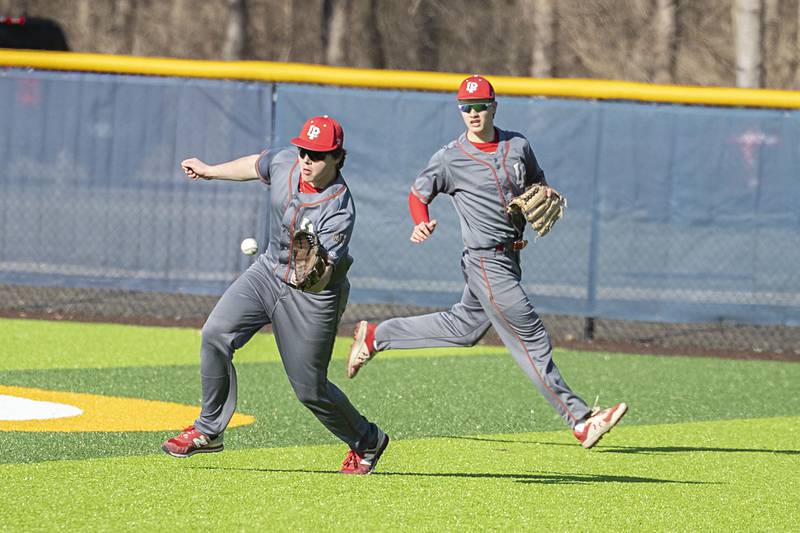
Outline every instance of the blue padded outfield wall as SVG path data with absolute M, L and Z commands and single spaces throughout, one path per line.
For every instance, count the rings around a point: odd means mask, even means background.
M 267 189 L 259 183 L 191 182 L 180 173 L 179 160 L 194 155 L 212 164 L 287 143 L 309 116 L 328 113 L 343 124 L 348 155 L 344 172 L 357 204 L 357 224 L 350 251 L 356 260 L 351 272 L 351 302 L 447 307 L 459 299 L 462 287 L 459 228 L 449 197 L 438 197 L 430 213 L 441 222 L 433 239 L 421 245 L 411 245 L 407 198 L 410 184 L 433 152 L 464 129 L 452 94 L 157 77 L 41 72 L 6 69 L 0 73 L 0 283 L 219 294 L 251 261 L 238 251 L 241 239 L 253 235 L 265 246 Z M 525 133 L 551 183 L 570 201 L 566 216 L 547 237 L 533 242 L 523 251 L 524 281 L 540 313 L 671 322 L 733 321 L 754 324 L 800 325 L 800 112 L 771 110 L 515 97 L 499 98 L 497 126 Z
M 247 261 L 238 250 L 241 235 L 253 232 L 262 216 L 263 199 L 258 188 L 218 182 L 191 183 L 179 170 L 179 160 L 196 153 L 218 162 L 234 154 L 258 151 L 271 140 L 272 85 L 129 76 L 34 72 L 7 70 L 0 75 L 0 261 L 0 282 L 171 291 L 221 292 Z

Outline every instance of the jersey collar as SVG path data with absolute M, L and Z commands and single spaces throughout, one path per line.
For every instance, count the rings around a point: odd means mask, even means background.
M 466 151 L 472 155 L 481 158 L 485 158 L 491 156 L 501 155 L 505 147 L 505 142 L 508 138 L 507 133 L 499 127 L 495 126 L 498 140 L 498 146 L 497 151 L 493 154 L 488 154 L 480 150 L 472 144 L 467 137 L 466 131 L 459 136 L 458 141 Z

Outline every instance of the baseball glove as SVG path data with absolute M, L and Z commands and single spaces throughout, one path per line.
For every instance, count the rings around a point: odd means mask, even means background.
M 546 191 L 549 187 L 537 184 L 529 188 L 510 202 L 507 209 L 509 213 L 521 212 L 537 233 L 541 237 L 547 234 L 555 223 L 563 216 L 567 203 L 565 198 L 552 188 L 549 198 Z
M 328 253 L 320 243 L 316 234 L 305 230 L 298 230 L 293 234 L 292 247 L 293 283 L 295 287 L 305 291 L 317 284 L 324 273 L 328 262 Z

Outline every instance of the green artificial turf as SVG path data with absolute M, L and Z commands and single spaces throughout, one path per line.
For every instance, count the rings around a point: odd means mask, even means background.
M 0 432 L 0 488 L 4 497 L 0 530 L 165 529 L 199 519 L 204 528 L 278 530 L 551 530 L 790 531 L 799 519 L 800 493 L 796 474 L 800 463 L 798 418 L 787 418 L 800 410 L 800 365 L 794 363 L 556 351 L 555 359 L 569 384 L 589 402 L 599 393 L 602 405 L 625 400 L 632 407 L 623 422 L 592 451 L 583 450 L 502 347 L 477 346 L 471 349 L 395 351 L 381 354 L 353 380 L 344 378 L 344 358 L 350 339 L 338 339 L 330 376 L 368 417 L 381 425 L 394 438 L 375 476 L 353 479 L 333 474 L 346 451 L 293 396 L 269 335 L 257 335 L 236 357 L 240 388 L 239 410 L 256 417 L 255 424 L 226 432 L 226 452 L 177 461 L 158 452 L 159 443 L 171 433 L 150 432 L 56 433 Z M 198 330 L 0 319 L 0 384 L 199 404 L 198 352 L 200 339 Z
M 509 357 L 474 355 L 470 357 L 397 358 L 371 362 L 355 380 L 344 379 L 344 361 L 336 360 L 332 365 L 332 378 L 363 413 L 398 438 L 567 429 L 564 423 Z M 751 417 L 775 416 L 800 411 L 800 396 L 786 393 L 800 378 L 800 365 L 776 362 L 619 355 L 609 356 L 585 353 L 562 353 L 558 358 L 562 372 L 577 391 L 587 391 L 586 398 L 590 402 L 598 392 L 606 403 L 625 400 L 631 407 L 625 425 Z M 279 362 L 239 363 L 239 411 L 256 417 L 256 424 L 231 431 L 227 436 L 228 445 L 236 448 L 330 443 L 336 441 L 295 398 Z M 200 390 L 197 365 L 155 366 L 92 369 L 58 369 L 0 372 L 1 384 L 170 401 L 199 406 Z M 16 433 L 0 434 L 11 446 L 0 446 L 0 463 L 150 453 L 169 433 L 138 434 L 113 444 L 117 436 L 107 433 L 63 433 L 55 440 L 47 433 Z
M 206 530 L 392 531 L 530 530 L 545 531 L 792 531 L 797 525 L 800 481 L 787 473 L 797 470 L 800 417 L 620 427 L 607 436 L 607 445 L 587 451 L 575 445 L 564 432 L 543 432 L 426 439 L 397 440 L 389 446 L 375 474 L 361 479 L 334 474 L 343 453 L 339 445 L 233 450 L 180 460 L 161 455 L 50 462 L 27 465 L 0 465 L 0 482 L 7 511 L 1 527 L 10 530 L 171 530 L 178 524 L 202 524 Z
M 108 324 L 63 322 L 0 318 L 0 333 L 3 341 L 0 345 L 0 370 L 64 368 L 97 368 L 199 364 L 200 330 L 189 328 L 166 328 Z M 264 361 L 279 361 L 276 344 L 272 335 L 257 335 L 244 347 L 236 352 L 236 360 L 241 362 Z M 403 357 L 467 356 L 477 353 L 506 354 L 505 348 L 483 346 L 454 351 L 442 349 L 424 350 L 408 350 L 386 354 L 386 358 Z M 333 359 L 345 359 L 351 339 L 339 338 L 335 347 Z

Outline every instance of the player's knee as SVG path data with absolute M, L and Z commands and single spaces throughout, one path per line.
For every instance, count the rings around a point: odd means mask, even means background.
M 297 384 L 293 384 L 293 388 L 296 396 L 301 403 L 313 411 L 325 403 L 325 398 L 320 389 L 314 386 L 306 386 Z
M 212 318 L 210 317 L 204 325 L 201 331 L 202 340 L 203 344 L 209 344 L 217 346 L 226 346 L 230 344 L 233 334 L 231 330 L 233 326 L 228 321 Z
M 487 323 L 474 330 L 469 332 L 462 337 L 463 346 L 468 347 L 474 346 L 476 344 L 484 337 L 490 327 L 490 323 Z
M 483 336 L 482 334 L 473 333 L 463 337 L 462 340 L 463 346 L 467 347 L 471 347 L 478 343 Z

